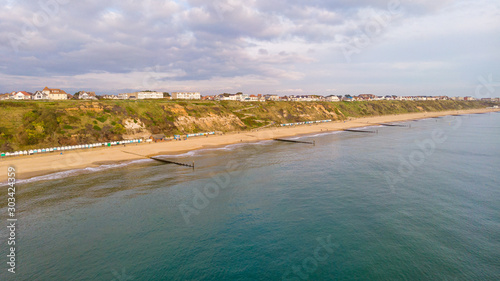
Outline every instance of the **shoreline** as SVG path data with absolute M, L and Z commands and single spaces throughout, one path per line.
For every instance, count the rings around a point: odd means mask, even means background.
M 396 115 L 386 115 L 357 118 L 347 121 L 338 121 L 291 127 L 275 127 L 256 130 L 252 131 L 234 132 L 222 135 L 192 138 L 184 141 L 172 141 L 155 143 L 131 144 L 125 146 L 119 146 L 70 151 L 59 154 L 55 154 L 23 156 L 14 157 L 0 160 L 0 176 L 0 183 L 7 183 L 7 169 L 11 166 L 16 167 L 16 179 L 23 180 L 64 171 L 98 167 L 104 165 L 119 164 L 146 158 L 127 153 L 128 152 L 149 156 L 166 155 L 177 155 L 197 150 L 223 147 L 231 144 L 248 143 L 279 138 L 307 135 L 311 134 L 377 125 L 381 123 L 385 123 L 423 119 L 458 114 L 465 114 L 484 113 L 500 111 L 500 109 L 485 108 L 481 109 L 458 110 L 435 112 L 408 113 Z

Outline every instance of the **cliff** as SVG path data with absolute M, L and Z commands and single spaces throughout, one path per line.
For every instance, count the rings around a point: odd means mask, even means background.
M 475 101 L 382 101 L 360 102 L 259 102 L 248 103 L 232 101 L 184 101 L 150 100 L 133 101 L 121 100 L 86 101 L 0 101 L 0 150 L 4 152 L 25 149 L 100 142 L 144 137 L 148 137 L 152 134 L 163 133 L 168 136 L 198 132 L 247 130 L 286 123 L 326 119 L 341 120 L 351 117 L 357 117 L 429 111 L 437 111 L 479 108 L 491 106 L 490 103 Z

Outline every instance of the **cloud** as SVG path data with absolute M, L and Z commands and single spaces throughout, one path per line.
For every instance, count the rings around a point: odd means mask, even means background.
M 364 91 L 385 92 L 397 87 L 409 93 L 434 89 L 453 95 L 457 90 L 451 82 L 467 80 L 472 83 L 477 76 L 493 73 L 500 60 L 498 53 L 500 24 L 500 4 L 493 0 L 468 1 L 390 0 L 345 0 L 337 1 L 315 0 L 306 1 L 292 0 L 262 1 L 220 0 L 208 1 L 196 0 L 96 1 L 41 0 L 37 1 L 5 1 L 0 8 L 0 35 L 4 40 L 0 47 L 0 92 L 19 90 L 35 90 L 45 86 L 91 89 L 100 92 L 117 93 L 124 89 L 142 89 L 144 77 L 150 77 L 153 69 L 155 87 L 160 90 L 170 91 L 174 88 L 191 88 L 209 92 L 219 89 L 234 89 L 240 91 L 276 92 L 282 89 L 297 89 L 320 94 L 332 88 L 342 91 Z M 415 88 L 419 81 L 431 81 L 424 87 Z M 219 83 L 235 83 L 223 86 Z

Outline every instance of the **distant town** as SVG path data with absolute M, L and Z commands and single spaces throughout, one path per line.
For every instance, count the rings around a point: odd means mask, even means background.
M 135 100 L 158 99 L 187 100 L 204 100 L 254 102 L 279 101 L 295 101 L 299 102 L 318 101 L 336 102 L 343 101 L 364 101 L 387 100 L 405 100 L 414 101 L 437 100 L 459 100 L 472 101 L 479 100 L 483 101 L 500 102 L 500 98 L 483 98 L 477 99 L 471 96 L 461 97 L 435 96 L 403 96 L 391 95 L 379 96 L 371 94 L 360 94 L 356 96 L 348 95 L 330 95 L 326 96 L 318 95 L 293 95 L 283 96 L 272 94 L 266 94 L 250 95 L 239 92 L 235 94 L 226 93 L 215 95 L 207 95 L 203 96 L 198 92 L 172 92 L 172 93 L 156 91 L 142 91 L 130 93 L 121 93 L 117 95 L 96 95 L 95 92 L 87 91 L 79 91 L 72 95 L 67 93 L 64 90 L 46 87 L 34 93 L 23 91 L 14 91 L 10 93 L 0 94 L 0 100 Z

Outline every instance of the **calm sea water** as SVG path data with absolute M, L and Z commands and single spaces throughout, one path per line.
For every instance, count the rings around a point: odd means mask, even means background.
M 179 162 L 196 162 L 196 170 L 174 165 L 164 165 L 150 160 L 56 175 L 18 184 L 17 274 L 7 273 L 6 227 L 1 228 L 1 262 L 0 280 L 500 280 L 500 113 L 430 119 L 403 123 L 412 127 L 371 127 L 366 130 L 378 130 L 378 134 L 339 132 L 298 138 L 316 141 L 316 146 L 268 141 L 189 153 L 175 158 Z M 7 202 L 5 188 L 0 197 L 0 202 Z M 5 218 L 6 208 L 2 203 L 1 216 Z

